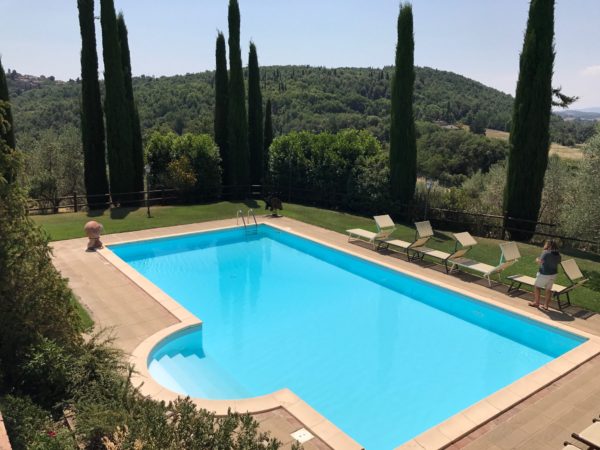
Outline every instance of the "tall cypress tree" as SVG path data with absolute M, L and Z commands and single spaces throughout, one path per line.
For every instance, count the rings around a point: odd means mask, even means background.
M 244 195 L 243 187 L 249 184 L 250 173 L 249 166 L 248 127 L 245 96 L 244 80 L 240 44 L 240 14 L 237 0 L 230 0 L 228 13 L 229 31 L 229 59 L 230 65 L 228 123 L 228 144 L 231 156 L 230 161 L 230 174 L 233 184 L 240 186 L 237 195 Z
M 119 202 L 125 198 L 119 194 L 136 190 L 134 179 L 134 167 L 132 153 L 132 130 L 131 116 L 127 101 L 116 17 L 113 0 L 100 0 L 105 83 L 106 94 L 105 103 L 107 146 L 109 169 L 110 187 L 113 194 L 113 200 Z
M 230 173 L 230 157 L 228 147 L 228 81 L 225 38 L 222 32 L 218 32 L 216 43 L 215 101 L 214 120 L 214 128 L 215 142 L 219 148 L 221 159 L 221 165 L 223 172 L 223 183 L 226 185 L 234 184 Z
M 530 221 L 537 221 L 541 202 L 544 177 L 547 166 L 550 142 L 549 128 L 552 100 L 552 78 L 554 58 L 554 0 L 531 0 L 529 14 L 522 52 L 520 56 L 520 69 L 514 105 L 509 143 L 510 149 L 504 199 L 505 226 L 509 229 L 511 238 L 517 240 L 529 240 L 535 230 L 535 224 L 509 218 L 524 219 Z M 511 231 L 516 228 L 524 231 Z
M 263 168 L 263 179 L 267 181 L 269 169 L 269 153 L 273 138 L 272 113 L 272 108 L 271 101 L 269 98 L 266 103 L 265 112 L 264 135 L 264 145 Z
M 81 128 L 84 162 L 84 181 L 86 189 L 88 207 L 95 208 L 106 206 L 108 198 L 101 195 L 109 193 L 109 187 L 106 169 L 105 136 L 104 122 L 101 103 L 101 96 L 98 75 L 98 58 L 97 54 L 94 18 L 94 0 L 78 0 L 79 20 L 82 41 L 81 60 L 81 81 L 82 85 L 81 116 Z
M 395 71 L 392 81 L 391 104 L 390 151 L 390 179 L 392 199 L 402 204 L 406 204 L 412 201 L 414 195 L 416 180 L 416 138 L 413 107 L 414 83 L 415 79 L 414 62 L 414 43 L 412 5 L 401 3 L 397 26 L 398 30 L 398 41 L 396 50 Z
M 16 146 L 13 125 L 13 118 L 11 110 L 6 74 L 3 68 L 1 58 L 0 59 L 0 100 L 5 102 L 4 120 L 6 123 L 6 127 L 0 127 L 0 139 L 3 139 L 8 146 L 14 150 Z
M 0 59 L 0 142 L 0 150 L 7 153 L 14 150 L 16 146 L 14 131 L 14 124 L 11 109 L 6 76 L 5 72 L 3 68 L 1 58 Z M 4 167 L 0 166 L 0 178 L 4 178 L 8 183 L 12 183 L 15 179 L 16 175 L 12 169 L 8 167 Z
M 142 191 L 144 188 L 144 157 L 139 114 L 134 100 L 132 82 L 132 75 L 130 55 L 128 40 L 128 33 L 123 14 L 120 12 L 117 18 L 117 23 L 121 55 L 121 61 L 123 72 L 126 98 L 130 116 L 131 117 L 132 153 L 133 167 L 134 171 L 132 175 L 135 191 Z
M 252 41 L 250 44 L 248 70 L 248 140 L 250 159 L 251 182 L 254 184 L 261 184 L 263 180 L 263 171 L 264 141 L 262 95 L 260 85 L 260 76 L 257 53 L 255 45 Z

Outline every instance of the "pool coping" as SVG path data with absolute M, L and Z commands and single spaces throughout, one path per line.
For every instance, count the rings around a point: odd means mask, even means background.
M 600 353 L 600 337 L 553 321 L 547 318 L 534 316 L 509 305 L 503 304 L 491 297 L 487 298 L 479 293 L 441 281 L 387 262 L 383 262 L 299 231 L 290 227 L 266 222 L 262 216 L 258 222 L 294 235 L 429 283 L 549 326 L 586 338 L 586 342 L 456 414 L 401 445 L 396 449 L 436 449 L 446 447 L 538 392 Z M 174 333 L 193 327 L 201 326 L 202 322 L 159 288 L 108 249 L 98 252 L 108 261 L 171 313 L 180 323 L 167 327 L 148 337 L 132 352 L 131 361 L 137 371 L 131 379 L 135 386 L 140 385 L 141 392 L 158 400 L 171 401 L 182 395 L 161 386 L 153 379 L 148 370 L 148 358 L 152 350 L 163 340 Z M 218 415 L 224 415 L 229 410 L 240 412 L 260 413 L 283 407 L 326 443 L 336 449 L 359 449 L 364 448 L 300 398 L 289 389 L 283 389 L 263 396 L 236 400 L 212 400 L 197 398 L 192 399 L 197 406 L 213 411 Z M 237 228 L 242 226 L 220 226 L 195 232 L 166 233 L 158 237 L 125 239 L 111 244 L 115 245 Z

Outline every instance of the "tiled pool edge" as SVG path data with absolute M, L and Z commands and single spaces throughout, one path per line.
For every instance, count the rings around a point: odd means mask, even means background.
M 517 404 L 528 398 L 600 353 L 600 339 L 594 335 L 556 323 L 548 319 L 537 317 L 478 294 L 437 280 L 432 280 L 418 273 L 356 253 L 352 251 L 295 230 L 291 227 L 268 223 L 272 227 L 312 241 L 439 286 L 562 330 L 585 337 L 588 341 L 537 370 L 453 416 L 402 445 L 397 449 L 434 449 L 447 447 Z M 104 250 L 99 253 L 176 317 L 180 323 L 162 330 L 143 341 L 133 352 L 132 360 L 138 371 L 135 380 L 137 384 L 143 383 L 141 389 L 143 393 L 161 400 L 173 400 L 180 395 L 159 385 L 148 373 L 147 358 L 152 349 L 163 339 L 173 333 L 189 327 L 201 325 L 201 321 L 110 251 Z M 363 448 L 287 388 L 262 397 L 232 401 L 193 399 L 198 406 L 214 411 L 218 414 L 226 414 L 228 407 L 235 411 L 256 413 L 283 407 L 302 422 L 326 443 L 336 449 Z M 201 233 L 229 228 L 221 226 L 216 228 L 202 230 Z M 190 233 L 167 233 L 162 237 L 170 237 Z M 129 239 L 118 243 L 142 241 L 146 239 Z

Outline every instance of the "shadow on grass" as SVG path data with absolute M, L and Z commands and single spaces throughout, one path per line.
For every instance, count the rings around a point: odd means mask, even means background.
M 124 219 L 131 213 L 138 210 L 140 208 L 136 207 L 120 207 L 116 208 L 112 208 L 110 211 L 110 215 L 111 219 L 115 220 L 119 220 Z
M 580 250 L 567 248 L 563 248 L 560 252 L 566 255 L 595 262 L 600 262 L 600 255 L 595 254 L 590 252 L 585 252 Z
M 261 205 L 254 199 L 247 199 L 242 202 L 245 206 L 249 208 L 256 209 L 260 207 Z
M 108 208 L 104 208 L 106 209 L 98 209 L 88 210 L 86 215 L 91 218 L 93 218 L 100 217 L 104 215 Z
M 583 270 L 582 272 L 585 277 L 588 278 L 588 283 L 587 281 L 586 286 L 587 288 L 597 292 L 600 292 L 600 272 L 596 271 L 587 270 Z

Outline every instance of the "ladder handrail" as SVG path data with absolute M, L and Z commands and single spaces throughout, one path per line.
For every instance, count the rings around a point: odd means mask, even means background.
M 254 222 L 254 230 L 257 234 L 258 230 L 258 224 L 255 215 L 254 211 L 251 207 L 247 212 L 246 219 L 244 216 L 243 212 L 240 208 L 236 214 L 236 225 L 239 225 L 239 221 L 241 218 L 245 230 L 248 234 L 248 230 L 247 226 L 251 224 L 250 219 L 251 215 Z
M 237 211 L 236 216 L 236 225 L 239 225 L 239 219 L 241 218 L 245 229 L 246 227 L 246 221 L 245 221 L 243 212 L 241 209 Z
M 254 212 L 255 211 L 251 208 L 250 208 L 247 213 L 248 224 L 250 224 L 250 216 L 251 214 L 254 221 L 255 227 L 256 229 L 258 226 L 257 221 Z

